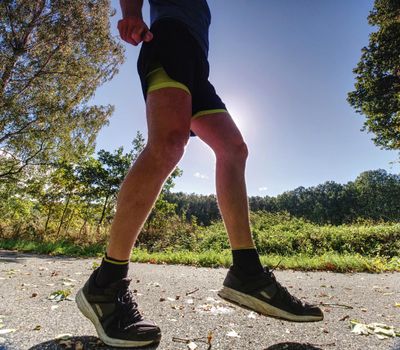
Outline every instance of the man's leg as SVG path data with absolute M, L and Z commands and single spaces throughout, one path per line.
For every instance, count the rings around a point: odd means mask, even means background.
M 148 136 L 147 145 L 130 170 L 122 185 L 118 198 L 116 214 L 111 227 L 110 240 L 107 250 L 107 255 L 118 260 L 125 260 L 130 258 L 132 248 L 143 225 L 150 212 L 153 205 L 159 194 L 163 184 L 182 156 L 189 136 L 191 112 L 191 100 L 190 95 L 181 89 L 171 88 L 164 88 L 152 92 L 148 94 L 146 106 L 147 110 Z
M 224 282 L 224 288 L 219 292 L 220 296 L 230 301 L 247 307 L 263 314 L 288 320 L 302 322 L 323 320 L 323 313 L 319 308 L 303 302 L 293 296 L 277 282 L 273 273 L 267 270 L 263 270 L 256 250 L 252 240 L 249 222 L 248 207 L 245 180 L 245 164 L 247 156 L 247 149 L 240 132 L 228 113 L 215 113 L 193 119 L 191 128 L 198 136 L 212 148 L 216 156 L 216 174 L 217 196 L 221 214 L 225 224 L 231 244 L 233 256 L 233 263 Z
M 191 98 L 189 94 L 181 89 L 171 88 L 165 88 L 149 93 L 147 99 L 148 142 L 145 148 L 129 172 L 121 188 L 117 203 L 117 212 L 112 225 L 110 241 L 107 251 L 107 255 L 103 260 L 99 268 L 94 271 L 82 289 L 77 292 L 76 299 L 77 305 L 81 312 L 92 321 L 101 340 L 110 346 L 125 347 L 140 347 L 159 341 L 161 337 L 161 330 L 154 322 L 143 319 L 133 295 L 129 288 L 130 281 L 127 277 L 129 259 L 133 245 L 158 195 L 165 180 L 172 171 L 182 156 L 189 136 L 191 112 Z
M 216 113 L 193 119 L 191 126 L 192 130 L 208 145 L 212 148 L 216 157 L 216 187 L 218 203 L 220 210 L 229 238 L 232 249 L 241 249 L 254 247 L 250 229 L 248 204 L 245 180 L 245 166 L 248 153 L 246 145 L 239 130 L 228 113 Z

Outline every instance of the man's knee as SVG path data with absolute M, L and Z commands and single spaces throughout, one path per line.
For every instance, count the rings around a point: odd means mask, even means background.
M 216 149 L 215 151 L 217 158 L 220 158 L 228 160 L 232 160 L 236 162 L 246 162 L 248 155 L 248 149 L 247 145 L 242 138 L 238 138 L 238 139 L 227 141 L 221 146 Z
M 154 138 L 147 143 L 146 148 L 152 155 L 160 165 L 171 166 L 175 166 L 178 161 L 180 160 L 183 155 L 185 148 L 189 138 L 189 132 L 184 132 L 180 130 L 173 130 Z

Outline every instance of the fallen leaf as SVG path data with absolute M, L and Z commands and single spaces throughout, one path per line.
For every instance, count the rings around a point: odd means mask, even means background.
M 32 292 L 31 298 L 35 297 L 39 294 L 35 292 L 33 294 Z
M 234 309 L 231 307 L 226 307 L 217 305 L 217 306 L 210 304 L 203 304 L 205 305 L 201 305 L 196 308 L 197 311 L 208 312 L 209 312 L 212 314 L 228 314 L 234 312 Z
M 211 343 L 213 339 L 213 332 L 211 331 L 209 331 L 207 337 L 207 344 L 211 344 Z
M 357 323 L 353 325 L 351 332 L 356 334 L 359 335 L 368 335 L 369 333 L 367 326 L 365 324 Z
M 230 331 L 226 334 L 228 337 L 235 337 L 240 338 L 240 337 L 236 331 L 232 330 Z
M 63 300 L 68 299 L 69 295 L 71 294 L 71 290 L 58 290 L 53 292 L 49 295 L 48 299 L 54 301 L 59 302 Z M 71 300 L 70 298 L 69 300 Z
M 395 306 L 396 307 L 400 307 L 400 303 L 395 303 L 394 307 Z
M 197 349 L 197 345 L 193 342 L 191 342 L 193 341 L 189 342 L 187 346 L 188 346 L 188 349 L 193 350 Z
M 65 286 L 74 286 L 74 284 L 70 282 L 63 282 L 61 283 Z
M 211 297 L 207 297 L 206 300 L 206 301 L 211 302 L 219 302 L 219 301 Z
M 395 334 L 394 328 L 385 328 L 378 326 L 377 326 L 374 328 L 374 332 L 380 340 L 381 339 L 395 337 L 396 337 L 396 332 Z
M 393 337 L 400 336 L 400 330 L 396 330 L 393 326 L 389 326 L 385 324 L 380 323 L 376 323 L 364 324 L 354 320 L 351 320 L 351 332 L 360 335 L 364 335 L 375 334 L 380 340 Z
M 41 329 L 41 325 L 36 325 L 34 329 L 32 330 L 37 330 L 37 331 Z
M 69 282 L 76 282 L 76 280 L 74 279 L 69 278 L 65 277 L 66 278 L 62 278 L 62 281 Z

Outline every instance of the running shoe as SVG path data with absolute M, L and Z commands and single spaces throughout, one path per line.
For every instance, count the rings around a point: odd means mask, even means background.
M 310 322 L 323 320 L 323 313 L 320 308 L 302 301 L 289 293 L 289 291 L 278 282 L 273 273 L 266 268 L 259 274 L 250 278 L 240 279 L 231 266 L 223 283 L 223 288 L 217 293 L 220 297 L 228 301 L 255 311 L 264 315 L 296 322 Z
M 132 279 L 124 278 L 104 288 L 100 288 L 96 286 L 95 282 L 98 269 L 96 269 L 82 288 L 78 292 L 76 296 L 76 302 L 79 309 L 94 325 L 100 339 L 106 344 L 110 346 L 121 347 L 140 347 L 159 342 L 161 338 L 161 332 L 159 327 L 152 321 L 145 320 L 138 309 L 138 305 L 132 291 L 128 288 Z

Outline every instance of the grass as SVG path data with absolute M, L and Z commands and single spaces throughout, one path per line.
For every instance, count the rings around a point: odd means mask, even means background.
M 322 271 L 345 272 L 373 272 L 400 271 L 400 257 L 389 258 L 377 256 L 378 257 L 369 257 L 354 253 L 340 254 L 336 252 L 326 252 L 323 254 L 317 255 L 299 254 L 284 256 L 275 254 L 271 255 L 261 255 L 262 264 L 272 268 L 279 265 L 279 269 L 288 269 L 310 271 L 322 270 Z M 201 252 L 179 251 L 150 252 L 140 249 L 135 249 L 132 254 L 131 261 L 136 262 L 159 264 L 178 264 L 207 267 L 228 267 L 231 263 L 231 255 L 229 250 L 215 251 L 211 250 Z M 63 255 L 79 257 L 101 257 L 106 247 L 102 244 L 80 245 L 65 240 L 49 242 L 35 241 L 31 241 L 20 239 L 9 239 L 0 239 L 0 249 L 15 250 L 23 252 L 27 252 L 52 255 Z

